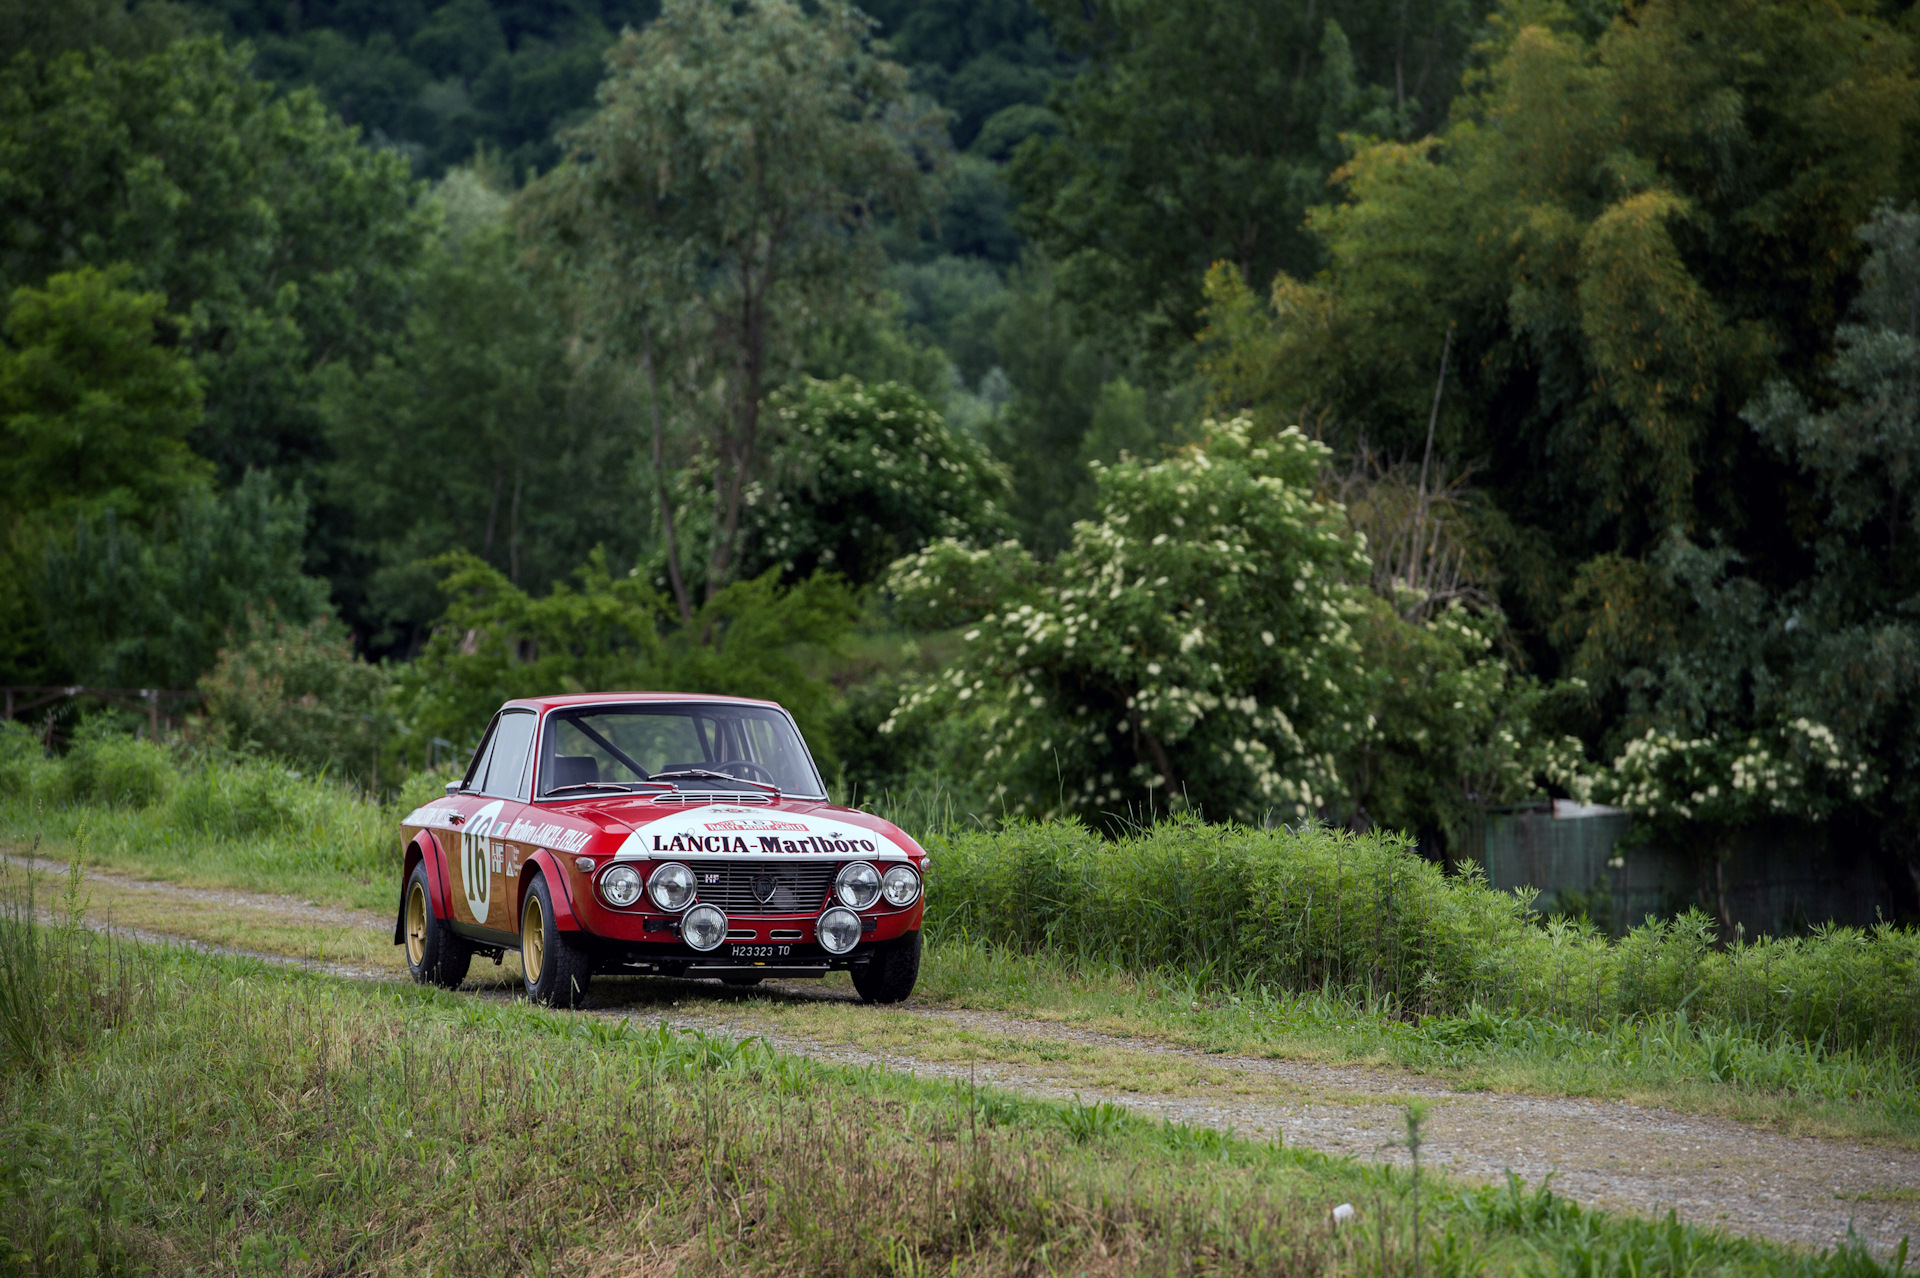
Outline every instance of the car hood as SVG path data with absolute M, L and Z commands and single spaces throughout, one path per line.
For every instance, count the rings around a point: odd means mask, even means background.
M 857 857 L 870 860 L 916 860 L 926 856 L 918 844 L 889 822 L 864 812 L 815 801 L 782 800 L 772 804 L 746 804 L 721 801 L 684 805 L 668 805 L 622 797 L 611 801 L 592 801 L 570 808 L 570 815 L 621 825 L 629 831 L 615 859 L 707 857 L 785 859 L 800 856 Z

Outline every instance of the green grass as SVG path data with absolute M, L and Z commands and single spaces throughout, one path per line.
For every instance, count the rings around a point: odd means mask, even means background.
M 551 1273 L 1010 1274 L 1406 1274 L 1496 1273 L 1877 1275 L 1889 1271 L 1856 1246 L 1817 1257 L 1665 1222 L 1612 1218 L 1520 1184 L 1478 1189 L 1257 1143 L 1206 1130 L 1148 1123 L 1110 1105 L 1049 1104 L 881 1071 L 830 1067 L 740 1041 L 414 989 L 346 984 L 249 963 L 110 944 L 73 927 L 36 928 L 17 904 L 0 926 L 0 1115 L 0 1271 L 25 1275 L 120 1273 L 465 1274 Z M 1326 1213 L 1341 1201 L 1359 1208 L 1354 1222 L 1335 1230 Z
M 444 777 L 422 773 L 384 804 L 369 801 L 355 788 L 327 777 L 309 776 L 264 759 L 185 757 L 152 745 L 123 739 L 77 749 L 62 762 L 0 757 L 0 842 L 23 849 L 37 842 L 63 859 L 84 843 L 87 864 L 194 886 L 231 888 L 293 896 L 325 905 L 391 911 L 397 898 L 397 871 L 401 850 L 398 821 L 416 805 L 442 792 Z
M 1912 933 L 1852 933 L 1714 951 L 1695 929 L 1645 929 L 1622 945 L 1571 927 L 1541 928 L 1514 901 L 1471 880 L 1447 880 L 1385 841 L 1169 826 L 1122 844 L 1102 843 L 1074 827 L 1016 828 L 994 834 L 931 837 L 930 944 L 919 990 L 923 999 L 1060 1020 L 1209 1050 L 1400 1065 L 1467 1087 L 1627 1099 L 1736 1118 L 1776 1129 L 1920 1146 L 1920 1073 L 1899 1016 L 1917 1016 Z M 161 768 L 141 803 L 70 799 L 69 764 L 45 764 L 24 797 L 0 798 L 0 842 L 64 859 L 82 846 L 88 864 L 197 886 L 241 888 L 385 914 L 394 907 L 398 818 L 439 783 L 424 777 L 400 800 L 376 806 L 346 787 L 251 760 L 184 768 L 149 746 L 133 762 Z M 109 902 L 120 922 L 243 948 L 380 965 L 385 939 L 124 896 Z M 1531 995 L 1503 994 L 1504 972 Z

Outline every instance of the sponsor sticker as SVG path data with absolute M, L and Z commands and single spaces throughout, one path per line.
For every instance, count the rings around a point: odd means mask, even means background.
M 713 856 L 767 858 L 802 856 L 896 860 L 908 860 L 908 852 L 893 840 L 877 832 L 825 816 L 784 813 L 771 815 L 747 809 L 710 806 L 677 812 L 646 825 L 629 836 L 617 854 L 617 859 Z
M 529 820 L 523 817 L 515 820 L 505 833 L 504 838 L 511 842 L 532 844 L 566 854 L 580 852 L 593 838 L 592 831 L 569 826 L 560 823 Z
M 489 837 L 504 807 L 504 802 L 497 800 L 482 807 L 465 825 L 461 833 L 461 874 L 465 899 L 476 922 L 484 925 L 489 915 L 492 878 L 493 873 L 499 870 L 500 846 L 497 840 Z

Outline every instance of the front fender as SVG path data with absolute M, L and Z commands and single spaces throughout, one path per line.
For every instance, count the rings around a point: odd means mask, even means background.
M 432 831 L 422 830 L 410 841 L 403 859 L 400 880 L 400 903 L 396 918 L 394 941 L 396 945 L 404 943 L 404 927 L 406 886 L 415 864 L 424 863 L 427 877 L 429 898 L 435 917 L 441 919 L 451 919 L 451 906 L 440 849 Z
M 571 877 L 558 859 L 548 849 L 538 849 L 523 863 L 516 894 L 514 919 L 518 919 L 525 903 L 525 896 L 531 885 L 534 871 L 538 870 L 546 878 L 553 904 L 556 927 L 561 930 L 578 931 L 583 928 L 573 912 Z

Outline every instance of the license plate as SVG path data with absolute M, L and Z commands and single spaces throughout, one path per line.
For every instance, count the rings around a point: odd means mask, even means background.
M 729 957 L 740 959 L 762 959 L 786 957 L 790 955 L 793 947 L 787 944 L 769 945 L 735 944 L 729 947 Z

